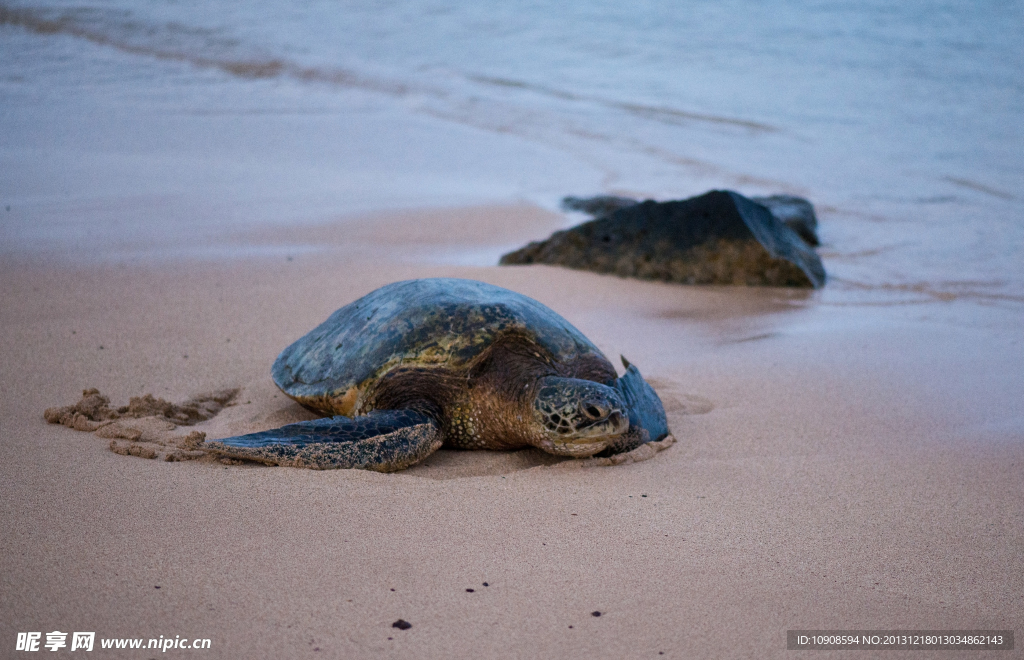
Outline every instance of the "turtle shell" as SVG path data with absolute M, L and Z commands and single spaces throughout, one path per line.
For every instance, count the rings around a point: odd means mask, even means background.
M 568 362 L 591 353 L 607 363 L 605 356 L 578 330 L 552 310 L 537 301 L 507 289 L 472 280 L 435 278 L 411 280 L 389 284 L 337 310 L 324 322 L 283 351 L 272 366 L 272 377 L 279 388 L 299 403 L 325 414 L 360 415 L 364 392 L 395 367 L 439 368 L 448 373 L 466 370 L 479 355 L 501 337 L 513 333 L 538 347 L 537 354 L 557 362 Z

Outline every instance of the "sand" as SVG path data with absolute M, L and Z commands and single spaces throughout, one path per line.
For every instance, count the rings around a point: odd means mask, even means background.
M 415 212 L 237 237 L 237 245 L 316 245 L 317 250 L 251 253 L 217 262 L 184 259 L 120 264 L 0 263 L 0 491 L 0 657 L 12 657 L 17 632 L 95 631 L 98 638 L 210 638 L 209 651 L 169 650 L 166 656 L 394 658 L 770 658 L 786 656 L 786 630 L 792 629 L 1024 629 L 1024 358 L 1020 303 L 905 296 L 892 303 L 832 284 L 822 292 L 667 285 L 543 266 L 489 267 L 459 265 L 460 255 L 493 255 L 564 225 L 564 218 L 524 205 Z M 107 439 L 44 421 L 44 409 L 76 402 L 84 389 L 96 387 L 118 405 L 145 394 L 180 403 L 204 392 L 240 388 L 234 402 L 209 420 L 184 428 L 219 438 L 310 417 L 273 388 L 268 369 L 278 352 L 342 305 L 392 280 L 431 276 L 469 277 L 533 296 L 569 319 L 611 357 L 624 354 L 652 381 L 665 402 L 676 444 L 647 461 L 588 469 L 532 450 L 510 453 L 442 451 L 405 472 L 321 471 L 196 461 L 170 462 L 114 453 Z M 162 657 L 158 651 L 99 650 L 96 657 Z M 950 652 L 941 657 L 1021 657 L 1013 652 Z M 911 652 L 880 652 L 886 658 L 925 657 Z M 813 651 L 813 657 L 848 657 L 849 653 Z

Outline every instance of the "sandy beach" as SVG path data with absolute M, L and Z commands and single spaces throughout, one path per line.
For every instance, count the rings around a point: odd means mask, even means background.
M 727 3 L 505 2 L 202 3 L 195 0 L 9 0 L 0 12 L 0 658 L 37 657 L 16 649 L 26 635 L 68 633 L 56 657 L 140 658 L 1020 658 L 1024 629 L 1024 146 L 1019 3 Z M 277 354 L 341 307 L 391 281 L 436 276 L 478 279 L 536 298 L 581 330 L 618 367 L 621 354 L 637 366 L 663 399 L 676 444 L 641 463 L 591 468 L 536 451 L 441 452 L 402 472 L 324 471 L 198 460 L 174 462 L 115 454 L 107 438 L 46 422 L 43 413 L 97 387 L 116 407 L 147 394 L 178 403 L 205 392 L 238 389 L 234 403 L 192 429 L 213 441 L 312 417 L 273 386 L 269 371 Z M 665 201 L 712 190 L 806 196 L 817 210 L 827 284 L 820 290 L 672 285 L 538 265 L 498 267 L 499 255 L 584 220 L 558 210 L 562 196 L 616 195 Z M 994 630 L 1016 632 L 1014 651 L 788 651 L 789 630 Z M 145 648 L 157 640 L 209 640 L 209 648 Z M 95 632 L 93 652 L 71 651 L 74 632 Z M 140 650 L 104 646 L 138 638 Z
M 420 242 L 366 237 L 340 223 L 292 233 L 292 239 L 329 246 L 314 254 L 158 265 L 8 266 L 3 269 L 0 478 L 3 484 L 1 626 L 6 658 L 20 630 L 97 631 L 97 638 L 210 638 L 204 657 L 580 657 L 783 657 L 788 629 L 1024 629 L 1022 550 L 1024 545 L 1019 310 L 964 300 L 933 300 L 869 307 L 828 295 L 785 290 L 674 286 L 547 267 L 467 267 L 429 263 Z M 279 351 L 338 307 L 387 282 L 430 275 L 480 279 L 533 296 L 569 319 L 610 356 L 625 355 L 645 372 L 664 400 L 677 444 L 643 464 L 581 469 L 533 450 L 510 453 L 441 451 L 420 466 L 394 474 L 147 460 L 113 453 L 102 438 L 43 422 L 44 408 L 73 403 L 83 388 L 97 387 L 119 405 L 147 392 L 174 401 L 217 388 L 242 388 L 236 404 L 197 428 L 213 438 L 268 428 L 310 415 L 274 389 L 268 368 Z M 449 248 L 471 252 L 530 237 L 561 220 L 529 205 L 402 213 L 376 219 L 391 237 L 446 217 Z M 459 223 L 495 229 L 457 239 Z M 96 648 L 98 657 L 150 655 Z M 986 653 L 960 651 L 942 657 L 989 657 Z M 400 618 L 413 624 L 407 631 L 391 627 Z

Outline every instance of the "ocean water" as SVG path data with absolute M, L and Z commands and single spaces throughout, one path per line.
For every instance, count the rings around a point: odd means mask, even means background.
M 84 244 L 108 231 L 137 235 L 137 249 L 204 231 L 261 223 L 314 222 L 351 213 L 409 207 L 527 200 L 555 209 L 561 196 L 612 193 L 660 199 L 681 198 L 719 187 L 754 194 L 785 192 L 807 196 L 819 210 L 825 264 L 835 287 L 933 299 L 967 298 L 990 304 L 1020 304 L 1024 295 L 1024 2 L 832 2 L 801 0 L 762 3 L 749 0 L 537 3 L 529 0 L 483 3 L 466 0 L 229 1 L 161 0 L 0 2 L 0 232 L 8 255 Z

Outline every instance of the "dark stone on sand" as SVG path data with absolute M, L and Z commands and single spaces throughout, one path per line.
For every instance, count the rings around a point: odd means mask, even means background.
M 805 287 L 822 287 L 826 276 L 820 260 L 807 237 L 815 241 L 816 219 L 811 204 L 800 198 L 780 195 L 753 200 L 731 191 L 714 191 L 682 201 L 660 202 L 648 201 L 627 205 L 627 198 L 596 198 L 600 203 L 588 204 L 589 200 L 574 200 L 571 209 L 599 212 L 610 205 L 616 208 L 604 215 L 503 256 L 500 263 L 504 265 L 541 263 L 641 278 L 689 284 L 727 284 Z M 782 214 L 788 222 L 774 214 Z
M 561 205 L 566 210 L 583 212 L 596 217 L 602 217 L 622 208 L 626 208 L 641 203 L 637 199 L 613 196 L 597 196 L 588 198 L 570 197 L 563 198 Z
M 749 199 L 768 208 L 773 215 L 792 229 L 811 246 L 816 247 L 820 244 L 817 234 L 817 218 L 812 204 L 806 199 L 792 195 L 779 194 L 768 196 L 756 196 Z M 568 196 L 562 199 L 561 205 L 564 210 L 584 212 L 598 219 L 622 208 L 626 208 L 640 204 L 641 200 L 616 196 L 597 196 L 586 198 Z
M 392 624 L 392 627 L 397 628 L 401 630 L 406 630 L 412 627 L 412 624 L 402 619 L 400 619 Z
M 796 232 L 809 245 L 816 247 L 820 245 L 817 233 L 817 218 L 812 204 L 807 200 L 799 197 L 788 195 L 773 195 L 765 197 L 752 197 L 751 200 L 769 209 L 773 215 Z

